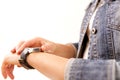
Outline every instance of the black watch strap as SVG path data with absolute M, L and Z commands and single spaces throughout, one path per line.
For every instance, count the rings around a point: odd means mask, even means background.
M 25 48 L 22 52 L 20 57 L 19 62 L 24 68 L 29 69 L 35 69 L 30 65 L 28 64 L 27 60 L 26 60 L 28 55 L 34 52 L 40 52 L 41 51 L 39 47 L 35 48 Z

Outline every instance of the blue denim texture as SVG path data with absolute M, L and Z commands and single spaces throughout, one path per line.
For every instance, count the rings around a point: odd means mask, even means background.
M 84 51 L 86 39 L 86 31 L 90 21 L 92 14 L 93 14 L 97 4 L 98 4 L 100 0 L 93 0 L 90 4 L 86 10 L 86 13 L 81 26 L 80 33 L 80 39 L 78 43 L 79 44 L 74 44 L 76 48 L 78 51 L 77 56 L 74 60 L 69 66 L 69 73 L 65 74 L 65 80 L 120 80 L 120 42 L 120 0 L 103 0 L 104 2 L 104 3 L 98 10 L 94 19 L 92 29 L 93 29 L 90 34 L 90 46 L 88 54 L 88 59 L 86 60 L 82 59 L 82 58 Z M 68 75 L 70 76 L 67 76 Z

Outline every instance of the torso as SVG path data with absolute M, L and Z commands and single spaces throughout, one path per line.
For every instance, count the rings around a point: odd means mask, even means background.
M 91 18 L 89 25 L 87 29 L 87 35 L 88 39 L 86 47 L 84 52 L 83 59 L 88 59 L 88 53 L 89 49 L 90 37 L 90 33 L 92 29 L 93 21 L 97 11 L 100 6 L 102 6 L 103 2 L 101 0 L 100 2 L 94 13 Z

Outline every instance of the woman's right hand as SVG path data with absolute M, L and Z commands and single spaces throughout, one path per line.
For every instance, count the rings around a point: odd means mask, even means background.
M 25 41 L 20 41 L 17 46 L 16 46 L 10 51 L 13 53 L 15 53 L 19 54 L 25 49 L 23 48 L 34 47 L 40 47 L 41 51 L 44 52 L 50 53 L 54 53 L 55 49 L 57 44 L 48 40 L 38 37 Z
M 66 45 L 53 42 L 50 41 L 39 37 L 37 37 L 26 41 L 22 41 L 18 43 L 18 45 L 14 47 L 11 51 L 13 53 L 21 54 L 21 52 L 25 49 L 23 48 L 28 48 L 33 47 L 31 48 L 36 47 L 40 47 L 41 51 L 44 52 L 53 54 L 64 57 L 69 58 L 74 57 L 76 52 L 75 48 L 71 45 L 73 44 L 66 44 Z

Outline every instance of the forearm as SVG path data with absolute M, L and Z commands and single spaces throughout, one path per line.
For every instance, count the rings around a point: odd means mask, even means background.
M 27 62 L 36 69 L 48 77 L 53 80 L 64 80 L 64 72 L 65 66 L 68 60 L 68 59 L 61 57 L 51 54 L 43 53 L 34 53 L 30 54 L 27 58 Z
M 71 44 L 65 44 L 67 45 L 61 44 L 57 44 L 56 49 L 54 53 L 56 55 L 67 58 L 71 58 L 75 57 L 77 51 L 76 50 L 74 46 L 73 44 L 72 46 L 72 42 Z

